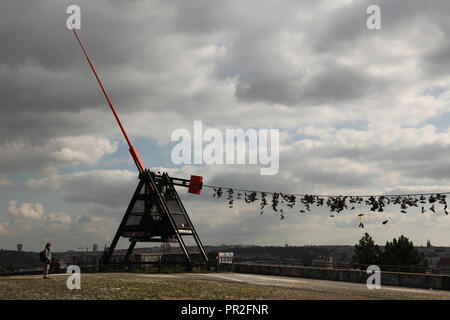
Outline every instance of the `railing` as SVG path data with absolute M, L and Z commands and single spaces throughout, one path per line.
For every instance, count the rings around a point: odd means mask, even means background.
M 346 263 L 337 263 L 317 262 L 305 263 L 299 260 L 285 260 L 273 258 L 232 258 L 231 263 L 218 266 L 216 260 L 212 259 L 204 270 L 217 270 L 228 271 L 232 270 L 232 266 L 236 264 L 243 264 L 283 266 L 335 269 L 339 269 L 366 270 L 369 265 L 358 265 Z M 108 265 L 107 271 L 117 271 L 122 272 L 131 271 L 164 272 L 168 270 L 183 270 L 188 271 L 200 266 L 195 264 L 188 265 L 180 261 L 164 261 L 160 260 L 154 261 L 132 261 L 124 262 L 120 256 L 113 258 Z M 83 273 L 101 272 L 105 271 L 101 256 L 89 255 L 75 257 L 72 261 L 63 261 L 68 266 L 72 264 L 78 265 Z M 435 269 L 413 266 L 379 265 L 380 270 L 390 272 L 417 273 L 446 274 L 450 274 L 450 268 L 433 268 Z M 42 272 L 42 266 L 24 266 L 0 265 L 0 275 L 36 274 Z M 51 273 L 65 272 L 65 269 L 60 270 L 50 269 Z
M 6 276 L 9 275 L 25 275 L 42 273 L 42 266 L 34 265 L 30 265 L 16 266 L 9 264 L 7 265 L 3 264 L 5 265 L 0 265 L 0 275 Z
M 336 263 L 329 263 L 325 261 L 321 262 L 317 262 L 305 263 L 299 260 L 285 260 L 270 258 L 233 258 L 232 264 L 262 264 L 280 266 L 293 266 L 315 268 L 340 269 L 366 270 L 371 265 L 365 264 Z M 409 266 L 387 265 L 378 265 L 381 271 L 392 272 L 415 273 L 450 274 L 450 268 L 427 268 L 420 266 Z

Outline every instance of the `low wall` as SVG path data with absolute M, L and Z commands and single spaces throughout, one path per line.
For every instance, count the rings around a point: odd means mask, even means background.
M 362 283 L 366 283 L 367 279 L 370 275 L 366 271 L 358 270 L 334 269 L 306 267 L 290 266 L 281 266 L 258 264 L 249 264 L 237 263 L 233 265 L 233 272 L 256 274 L 280 276 L 298 277 L 303 278 Z M 450 276 L 446 275 L 423 274 L 391 272 L 385 272 L 381 271 L 381 285 L 408 287 L 417 288 L 443 290 L 450 290 Z

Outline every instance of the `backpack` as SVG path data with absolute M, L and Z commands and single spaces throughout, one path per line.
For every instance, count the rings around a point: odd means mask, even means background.
M 39 255 L 40 261 L 44 263 L 47 262 L 47 258 L 45 252 L 45 250 L 42 250 Z

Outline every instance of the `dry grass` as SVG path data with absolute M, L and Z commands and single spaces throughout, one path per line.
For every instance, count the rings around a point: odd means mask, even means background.
M 290 286 L 267 284 L 244 283 L 215 280 L 190 275 L 178 276 L 149 276 L 123 273 L 121 274 L 82 274 L 81 290 L 68 290 L 66 286 L 67 275 L 54 275 L 48 280 L 44 280 L 39 276 L 24 276 L 0 277 L 0 300 L 15 299 L 35 300 L 40 299 L 64 300 L 69 299 L 139 299 L 212 299 L 216 300 L 229 299 L 248 299 L 252 300 L 265 299 L 379 299 L 411 299 L 431 298 L 424 296 L 410 294 L 391 292 L 387 295 L 380 292 L 343 287 L 341 291 L 332 285 L 327 287 L 323 284 L 315 285 L 318 281 L 311 284 L 302 284 L 295 286 Z M 431 297 L 435 299 L 440 297 Z
M 240 283 L 221 282 L 200 280 L 189 280 L 166 277 L 160 278 L 152 277 L 148 278 L 125 274 L 86 274 L 82 275 L 81 290 L 68 290 L 66 286 L 67 276 L 63 275 L 54 276 L 47 280 L 34 276 L 25 276 L 0 278 L 0 299 L 105 299 L 226 299 L 295 299 L 295 290 Z

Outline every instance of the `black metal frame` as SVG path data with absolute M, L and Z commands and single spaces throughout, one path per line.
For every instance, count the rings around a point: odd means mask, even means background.
M 172 178 L 166 173 L 157 175 L 147 170 L 139 175 L 139 182 L 110 247 L 104 254 L 103 265 L 107 266 L 121 236 L 129 239 L 130 245 L 125 255 L 123 262 L 127 264 L 137 242 L 165 242 L 172 239 L 177 240 L 186 258 L 187 263 L 192 261 L 182 236 L 193 236 L 198 248 L 206 263 L 208 262 L 208 258 L 198 235 L 193 225 L 175 188 L 174 185 L 189 187 L 189 180 L 177 178 Z M 143 211 L 136 212 L 136 207 L 142 209 L 142 206 L 137 205 L 137 201 L 144 202 Z M 137 223 L 128 223 L 131 216 Z

